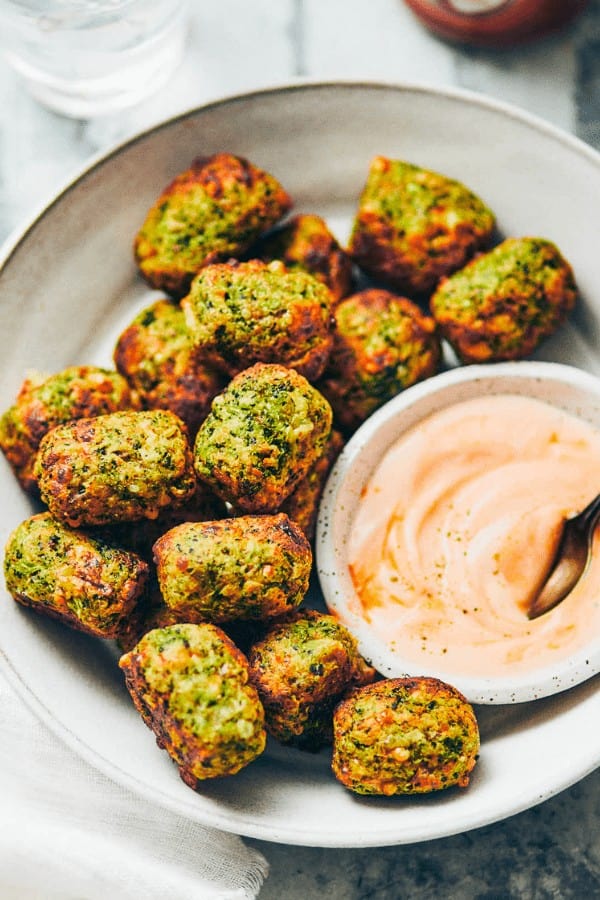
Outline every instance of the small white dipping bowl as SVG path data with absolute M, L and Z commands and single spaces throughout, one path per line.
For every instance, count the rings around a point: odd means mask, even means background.
M 406 390 L 375 412 L 358 430 L 345 447 L 330 476 L 323 495 L 317 527 L 316 550 L 318 574 L 327 608 L 342 621 L 357 638 L 361 652 L 384 676 L 429 675 L 453 683 L 472 703 L 497 704 L 530 701 L 566 690 L 600 672 L 600 635 L 591 633 L 587 644 L 551 667 L 538 668 L 532 658 L 530 670 L 517 676 L 476 677 L 444 671 L 442 664 L 432 667 L 408 661 L 374 631 L 356 609 L 360 608 L 348 567 L 347 548 L 361 494 L 385 453 L 403 433 L 431 414 L 465 400 L 499 394 L 515 394 L 537 399 L 578 417 L 600 428 L 600 379 L 580 369 L 557 363 L 523 361 L 457 368 L 433 377 Z M 600 491 L 600 471 L 597 484 L 590 492 Z

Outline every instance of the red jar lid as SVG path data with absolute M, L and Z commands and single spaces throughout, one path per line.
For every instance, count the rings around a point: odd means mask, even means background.
M 404 0 L 407 4 L 422 21 L 435 33 L 442 38 L 479 46 L 502 47 L 531 40 L 562 28 L 587 6 L 588 0 Z

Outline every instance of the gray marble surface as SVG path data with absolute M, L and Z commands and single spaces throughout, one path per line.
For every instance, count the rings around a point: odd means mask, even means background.
M 366 849 L 339 850 L 289 847 L 253 841 L 271 863 L 271 873 L 260 895 L 260 900 L 304 900 L 321 897 L 336 900 L 507 900 L 512 897 L 534 900 L 589 900 L 600 895 L 600 775 L 598 771 L 578 784 L 542 805 L 498 824 L 453 837 L 406 846 Z
M 91 121 L 68 120 L 39 107 L 25 92 L 18 79 L 0 59 L 0 240 L 25 221 L 93 155 L 162 118 L 222 95 L 302 78 L 404 80 L 466 87 L 522 106 L 600 148 L 600 0 L 593 0 L 577 24 L 559 35 L 517 50 L 496 52 L 453 47 L 434 39 L 417 24 L 400 0 L 277 0 L 253 0 L 207 0 L 193 4 L 186 58 L 168 85 L 152 98 L 130 110 Z M 260 896 L 266 900 L 326 897 L 338 900 L 456 898 L 575 898 L 600 896 L 600 771 L 596 771 L 578 784 L 533 809 L 477 831 L 416 845 L 358 850 L 297 848 L 250 840 L 268 858 L 272 870 Z M 568 767 L 568 742 L 563 750 Z

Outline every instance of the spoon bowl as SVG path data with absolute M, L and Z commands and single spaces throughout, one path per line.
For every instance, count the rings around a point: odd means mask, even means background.
M 600 518 L 600 493 L 579 513 L 565 519 L 555 553 L 551 563 L 541 582 L 541 585 L 529 605 L 527 615 L 530 620 L 537 618 L 555 607 L 567 597 L 584 575 L 589 565 L 591 558 L 594 530 Z

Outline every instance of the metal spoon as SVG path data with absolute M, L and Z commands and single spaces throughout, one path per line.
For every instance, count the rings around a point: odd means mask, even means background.
M 545 613 L 560 603 L 572 590 L 586 571 L 590 561 L 594 529 L 600 518 L 600 494 L 588 504 L 583 511 L 564 520 L 563 528 L 554 557 L 540 588 L 529 605 L 527 612 L 529 620 L 534 619 Z

